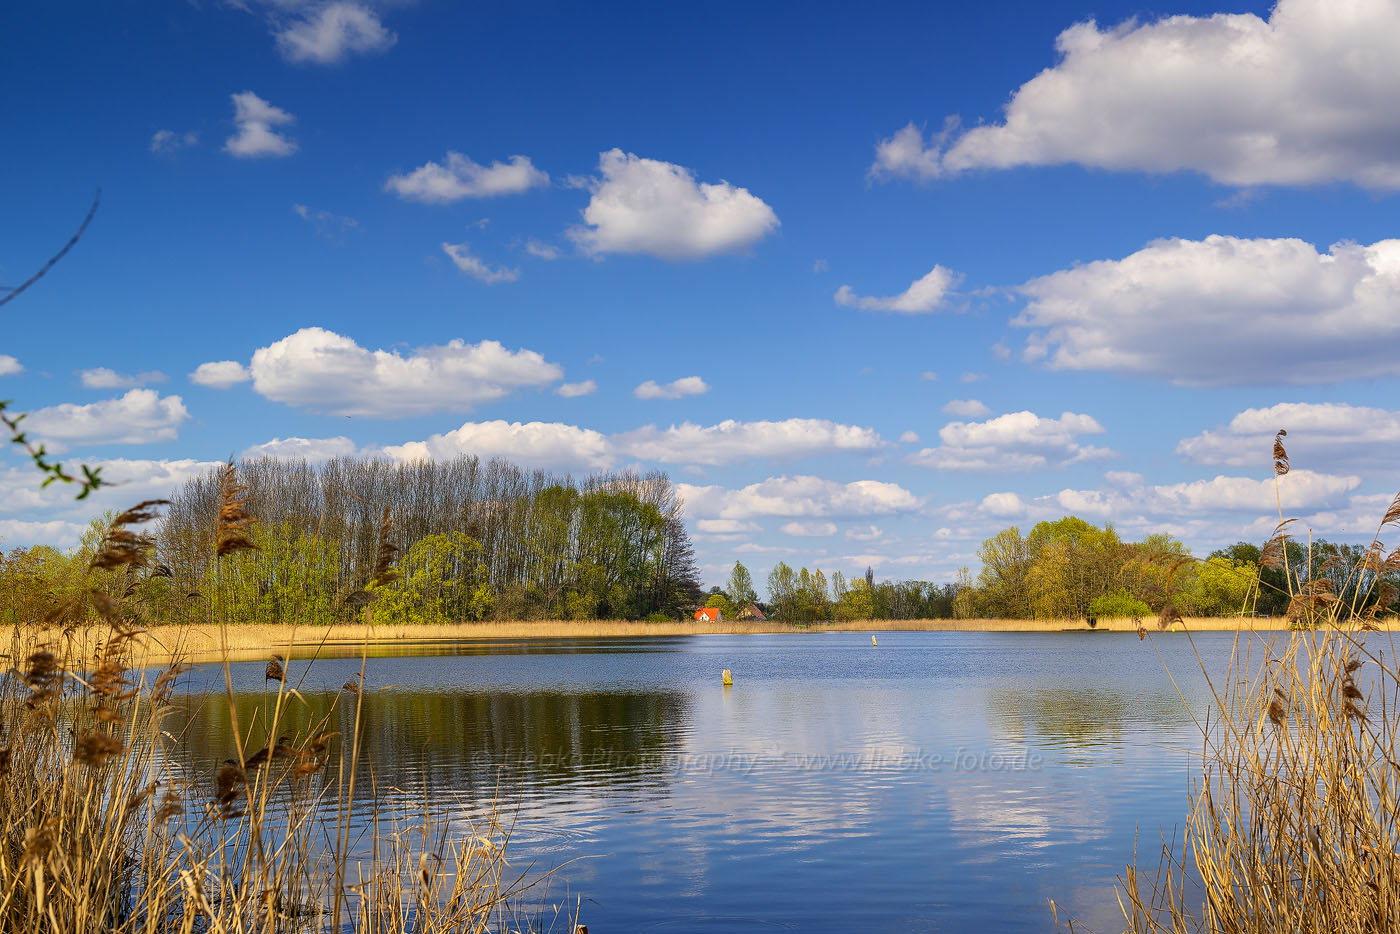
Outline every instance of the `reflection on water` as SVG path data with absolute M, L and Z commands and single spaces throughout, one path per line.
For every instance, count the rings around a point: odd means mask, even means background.
M 450 817 L 479 815 L 498 794 L 518 814 L 513 842 L 516 864 L 547 868 L 577 856 L 600 857 L 564 867 L 561 881 L 585 897 L 583 920 L 601 930 L 742 930 L 775 925 L 814 930 L 1047 930 L 1050 896 L 1093 927 L 1110 927 L 1115 913 L 1112 880 L 1132 854 L 1135 830 L 1149 842 L 1183 821 L 1198 735 L 1153 646 L 1134 636 L 977 633 L 886 633 L 873 648 L 866 633 L 432 645 L 429 655 L 372 658 L 363 699 L 366 778 L 379 792 L 359 807 L 404 817 L 428 807 Z M 207 774 L 233 750 L 233 738 L 219 669 L 207 666 L 190 675 L 184 713 L 169 724 L 195 774 Z M 355 659 L 291 663 L 290 734 L 325 721 L 331 730 L 349 731 L 354 696 L 337 690 L 359 667 Z M 233 666 L 239 723 L 259 743 L 273 701 L 259 662 Z M 1209 695 L 1186 641 L 1163 636 L 1155 642 L 1190 703 L 1204 705 Z M 1195 643 L 1209 661 L 1227 659 L 1233 636 L 1205 635 Z M 719 684 L 722 668 L 734 670 L 734 687 Z

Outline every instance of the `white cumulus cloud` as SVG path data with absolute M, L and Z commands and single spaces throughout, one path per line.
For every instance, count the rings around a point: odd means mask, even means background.
M 574 398 L 594 393 L 598 389 L 596 381 L 588 379 L 581 381 L 561 384 L 556 390 L 557 394 L 565 398 Z
M 83 386 L 90 388 L 116 389 L 138 387 L 154 382 L 167 382 L 167 376 L 159 371 L 145 371 L 137 373 L 121 373 L 105 367 L 80 370 L 79 375 Z
M 978 506 L 983 513 L 1000 518 L 1046 519 L 1071 514 L 1096 518 L 1101 521 L 1127 519 L 1137 527 L 1148 526 L 1157 521 L 1211 517 L 1219 512 L 1255 514 L 1272 529 L 1276 504 L 1273 477 L 1256 478 L 1220 475 L 1209 479 L 1158 485 L 1130 484 L 1095 490 L 1064 489 L 1054 494 L 1026 499 L 1013 492 L 995 492 L 984 497 Z M 1343 507 L 1362 483 L 1359 477 L 1326 474 L 1297 469 L 1284 478 L 1285 512 Z
M 520 269 L 501 266 L 493 267 L 477 257 L 471 254 L 467 243 L 453 244 L 445 242 L 441 244 L 444 253 L 448 255 L 459 270 L 486 284 L 517 281 L 520 276 Z
M 1089 415 L 1066 412 L 1056 419 L 1040 417 L 1029 410 L 1006 414 L 983 422 L 951 422 L 939 430 L 940 446 L 924 449 L 910 456 L 910 462 L 937 469 L 975 471 L 1024 471 L 1054 467 L 1113 455 L 1108 449 L 1080 444 L 1077 438 L 1082 435 L 1102 434 L 1105 429 Z
M 535 167 L 528 156 L 512 155 L 506 163 L 496 161 L 486 167 L 457 152 L 449 151 L 444 163 L 430 161 L 406 174 L 390 176 L 384 188 L 406 199 L 429 203 L 445 204 L 464 199 L 515 194 L 550 184 L 548 174 Z
M 319 327 L 307 327 L 254 352 L 249 368 L 255 391 L 273 401 L 325 413 L 386 418 L 424 414 L 435 411 L 464 411 L 480 403 L 499 399 L 520 388 L 545 386 L 562 378 L 562 368 L 530 350 L 511 351 L 496 341 L 487 340 L 473 345 L 457 339 L 445 345 L 422 347 L 406 355 L 394 351 L 365 349 L 349 338 Z
M 223 467 L 221 463 L 181 459 L 172 460 L 106 459 L 88 460 L 82 462 L 99 470 L 104 484 L 84 500 L 74 500 L 73 488 L 60 483 L 41 488 L 32 464 L 0 467 L 0 535 L 24 536 L 30 542 L 63 546 L 75 544 L 75 540 L 64 535 L 77 526 L 79 533 L 106 510 L 127 508 L 143 500 L 169 497 L 187 481 Z
M 776 476 L 735 490 L 715 485 L 701 486 L 681 483 L 677 488 L 689 518 L 713 518 L 743 520 L 766 516 L 796 518 L 855 517 L 909 513 L 919 508 L 923 502 L 912 493 L 897 484 L 883 481 L 865 480 L 842 483 L 817 476 Z
M 926 144 L 912 124 L 879 145 L 872 175 L 931 178 L 972 169 L 1074 163 L 1100 168 L 1165 173 L 1189 169 L 1229 185 L 1307 185 L 1343 180 L 1376 190 L 1400 189 L 1400 111 L 1393 106 L 1394 88 L 1400 84 L 1400 7 L 1390 0 L 1279 0 L 1266 21 L 1251 13 L 1167 17 L 1153 22 L 1101 28 L 1093 21 L 1074 24 L 1056 38 L 1059 60 L 1014 91 L 1001 123 L 973 127 L 957 136 L 952 123 Z
M 779 530 L 784 534 L 796 537 L 828 537 L 835 534 L 837 530 L 836 524 L 830 521 L 808 520 L 806 521 L 793 521 L 783 524 Z
M 788 420 L 743 422 L 730 419 L 711 426 L 701 426 L 687 422 L 664 429 L 650 425 L 613 436 L 615 446 L 625 455 L 651 461 L 716 466 L 757 458 L 794 458 L 847 451 L 860 452 L 880 448 L 884 443 L 873 429 L 819 419 L 793 418 Z
M 295 123 L 295 118 L 288 112 L 271 104 L 250 90 L 230 95 L 234 108 L 234 123 L 237 131 L 225 141 L 224 150 L 233 156 L 246 158 L 259 157 L 282 157 L 291 155 L 297 148 L 296 142 L 282 135 L 274 128 Z
M 1267 407 L 1247 409 L 1235 415 L 1227 425 L 1181 440 L 1175 453 L 1194 463 L 1256 468 L 1270 464 L 1274 435 L 1280 428 L 1289 431 L 1284 441 L 1295 465 L 1379 468 L 1394 471 L 1399 467 L 1395 455 L 1400 448 L 1400 411 L 1341 403 L 1283 403 Z
M 278 48 L 285 60 L 296 63 L 335 64 L 354 54 L 365 54 L 385 51 L 397 42 L 397 36 L 383 25 L 374 11 L 362 4 L 347 2 L 333 2 L 308 10 L 299 18 L 274 31 Z
M 202 363 L 189 375 L 189 379 L 196 384 L 212 388 L 225 389 L 237 384 L 251 380 L 251 374 L 245 366 L 237 361 L 226 360 Z
M 5 354 L 0 354 L 0 376 L 16 375 L 22 373 L 24 369 L 23 365 L 14 356 Z
M 398 460 L 448 459 L 460 455 L 472 455 L 483 459 L 500 458 L 528 467 L 557 470 L 602 469 L 612 465 L 612 457 L 607 438 L 599 432 L 561 423 L 532 422 L 524 423 L 495 420 L 483 422 L 469 422 L 452 431 L 434 435 L 425 440 L 379 449 L 383 454 Z
M 688 260 L 745 249 L 775 230 L 780 223 L 772 208 L 746 189 L 726 182 L 699 183 L 690 169 L 667 162 L 643 158 L 615 149 L 600 154 L 599 177 L 586 182 L 592 197 L 582 213 L 584 225 L 570 229 L 569 236 L 588 254 L 623 253 L 645 253 L 667 259 Z
M 344 435 L 330 438 L 309 439 L 297 437 L 275 438 L 270 441 L 251 446 L 242 452 L 243 459 L 266 458 L 285 460 L 303 460 L 315 462 L 354 455 L 358 450 L 354 441 Z
M 990 413 L 990 409 L 978 399 L 954 399 L 945 404 L 941 409 L 945 413 L 966 418 L 976 418 L 984 416 Z
M 953 271 L 936 264 L 931 271 L 911 284 L 903 293 L 888 297 L 866 297 L 855 294 L 850 285 L 841 285 L 834 296 L 835 302 L 840 305 L 867 311 L 881 311 L 908 314 L 922 314 L 934 311 L 945 305 L 945 299 L 960 277 Z
M 1400 336 L 1400 240 L 1381 240 L 1369 246 L 1338 242 L 1325 254 L 1299 239 L 1244 239 L 1213 234 L 1202 241 L 1175 239 L 1157 241 L 1121 260 L 1100 260 L 1031 280 L 1020 288 L 1030 301 L 1013 323 L 1031 330 L 1024 355 L 1029 360 L 1043 359 L 1053 369 L 1105 371 L 1164 378 L 1183 385 L 1300 384 L 1400 375 L 1400 357 L 1392 351 Z
M 179 395 L 161 396 L 154 390 L 137 388 L 119 397 L 83 405 L 67 403 L 30 412 L 24 425 L 31 434 L 55 451 L 81 444 L 89 445 L 118 443 L 137 444 L 170 441 L 178 438 L 178 427 L 190 416 Z
M 737 535 L 761 531 L 761 527 L 756 523 L 749 521 L 726 519 L 702 519 L 695 522 L 696 529 L 703 533 L 717 535 Z
M 686 396 L 703 394 L 711 388 L 698 375 L 678 379 L 664 385 L 652 380 L 645 381 L 634 389 L 634 396 L 639 399 L 676 399 Z

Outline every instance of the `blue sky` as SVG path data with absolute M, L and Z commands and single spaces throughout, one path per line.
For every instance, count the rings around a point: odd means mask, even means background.
M 1269 441 L 1287 427 L 1296 465 L 1284 497 L 1319 535 L 1367 539 L 1397 482 L 1400 242 L 1392 242 L 1400 165 L 1400 7 L 1377 0 L 1151 7 L 1111 2 L 1018 4 L 475 4 L 275 1 L 240 4 L 46 3 L 6 11 L 0 52 L 6 144 L 0 148 L 0 285 L 17 286 L 67 239 L 99 186 L 103 203 L 86 237 L 51 274 L 2 310 L 0 395 L 31 414 L 32 431 L 72 459 L 101 463 L 124 485 L 78 505 L 56 490 L 40 494 L 17 451 L 0 463 L 0 543 L 71 543 L 94 511 L 156 493 L 230 455 L 428 457 L 475 453 L 563 471 L 664 467 L 681 485 L 707 583 L 739 557 L 761 575 L 775 562 L 948 581 L 995 529 L 1073 513 L 1133 536 L 1168 530 L 1201 551 L 1272 529 Z

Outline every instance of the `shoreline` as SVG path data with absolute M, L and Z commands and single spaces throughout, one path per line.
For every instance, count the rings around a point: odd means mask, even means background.
M 660 623 L 617 620 L 560 621 L 556 620 L 484 622 L 449 624 L 372 625 L 368 630 L 372 654 L 409 654 L 406 650 L 448 646 L 465 642 L 538 640 L 607 639 L 717 635 L 804 634 L 831 632 L 936 632 L 1075 633 L 1134 632 L 1137 628 L 1132 619 L 1101 619 L 1092 631 L 1082 619 L 964 619 L 866 620 L 800 625 L 771 621 L 680 621 Z M 326 657 L 357 654 L 367 633 L 365 624 L 308 625 L 304 624 L 154 625 L 142 635 L 143 664 L 154 667 L 178 659 L 201 664 L 227 657 L 233 662 L 265 659 L 275 652 L 289 658 Z M 1225 617 L 1184 619 L 1185 631 L 1272 632 L 1288 629 L 1284 618 Z M 54 644 L 67 640 L 81 657 L 91 657 L 102 641 L 104 629 L 97 627 L 79 630 L 26 630 L 23 635 L 37 644 Z M 1144 620 L 1148 633 L 1159 633 L 1155 619 Z M 1400 630 L 1400 623 L 1390 623 L 1381 630 Z M 1181 631 L 1183 627 L 1175 623 L 1170 631 Z

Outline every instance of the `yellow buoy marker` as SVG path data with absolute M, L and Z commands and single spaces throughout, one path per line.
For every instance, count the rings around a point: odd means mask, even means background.
M 722 683 L 726 686 L 731 686 L 733 682 L 731 670 L 725 668 L 722 672 Z
M 874 635 L 871 636 L 872 642 L 872 646 L 877 646 L 878 644 Z

